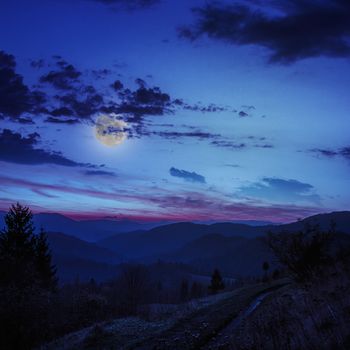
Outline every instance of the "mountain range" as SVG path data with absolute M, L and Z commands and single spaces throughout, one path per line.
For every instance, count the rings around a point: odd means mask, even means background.
M 293 223 L 278 225 L 266 224 L 259 226 L 228 222 L 224 223 L 205 224 L 185 222 L 152 227 L 153 224 L 142 224 L 129 221 L 99 220 L 76 221 L 59 214 L 34 214 L 34 222 L 37 227 L 43 227 L 48 233 L 48 240 L 61 281 L 72 281 L 77 278 L 84 280 L 92 278 L 103 280 L 114 277 L 117 273 L 117 266 L 123 262 L 133 262 L 152 263 L 158 260 L 188 264 L 197 273 L 208 275 L 217 266 L 227 277 L 254 276 L 261 274 L 261 263 L 267 261 L 274 267 L 274 259 L 270 251 L 264 243 L 263 238 L 266 232 L 293 232 L 301 229 L 307 224 L 318 224 L 323 229 L 328 229 L 332 222 L 336 223 L 337 231 L 346 234 L 350 234 L 350 211 L 315 215 Z M 5 213 L 0 213 L 0 225 Z M 129 227 L 131 232 L 126 232 Z
M 60 232 L 86 241 L 93 242 L 118 233 L 123 233 L 138 230 L 148 230 L 154 227 L 166 224 L 169 222 L 139 222 L 128 220 L 105 219 L 93 220 L 75 220 L 61 214 L 55 213 L 39 213 L 33 215 L 34 226 L 38 229 L 42 227 L 49 232 Z M 4 218 L 6 214 L 4 211 L 0 211 L 0 230 L 4 225 Z

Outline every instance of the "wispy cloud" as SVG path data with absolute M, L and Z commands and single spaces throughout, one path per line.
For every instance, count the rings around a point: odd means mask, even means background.
M 205 177 L 195 172 L 190 172 L 185 170 L 181 170 L 173 167 L 169 170 L 170 175 L 174 177 L 178 177 L 184 179 L 185 181 L 198 183 L 202 183 L 202 184 L 206 183 Z
M 271 178 L 265 177 L 260 182 L 254 183 L 248 186 L 241 187 L 239 191 L 241 195 L 253 198 L 263 199 L 268 201 L 287 202 L 308 202 L 319 204 L 321 199 L 319 195 L 315 193 L 315 188 L 310 184 L 301 182 L 297 180 L 291 179 Z
M 90 199 L 96 201 L 96 198 L 107 199 L 111 202 L 106 205 L 104 211 L 86 214 L 83 209 L 67 211 L 63 213 L 73 216 L 81 217 L 89 215 L 93 217 L 101 217 L 118 213 L 126 218 L 142 220 L 165 220 L 184 221 L 207 220 L 248 220 L 255 219 L 279 222 L 287 222 L 315 214 L 319 212 L 319 207 L 292 205 L 268 205 L 260 201 L 250 201 L 245 203 L 228 200 L 226 196 L 220 196 L 216 193 L 179 192 L 175 194 L 152 191 L 142 191 L 142 193 L 130 193 L 117 190 L 99 190 L 91 188 L 80 188 L 73 186 L 41 183 L 21 179 L 11 178 L 0 176 L 0 184 L 8 189 L 12 187 L 28 189 L 45 197 L 46 206 L 51 195 L 56 204 L 57 198 L 62 195 L 65 197 L 69 194 L 84 196 L 86 200 Z M 131 203 L 138 203 L 136 209 Z M 121 202 L 129 205 L 118 206 Z M 40 207 L 40 202 L 34 207 Z M 7 207 L 1 207 L 0 209 L 7 209 Z

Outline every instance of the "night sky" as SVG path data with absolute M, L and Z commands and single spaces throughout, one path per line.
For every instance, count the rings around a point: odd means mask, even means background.
M 350 98 L 350 4 L 349 0 L 317 1 L 227 1 L 215 2 L 195 0 L 1 0 L 0 9 L 0 167 L 0 210 L 6 210 L 15 201 L 28 205 L 36 212 L 58 212 L 74 218 L 95 218 L 112 217 L 136 220 L 263 220 L 286 222 L 318 213 L 349 209 L 350 197 Z

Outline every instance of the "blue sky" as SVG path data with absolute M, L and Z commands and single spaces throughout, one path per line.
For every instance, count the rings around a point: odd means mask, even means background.
M 126 2 L 122 0 L 36 1 L 2 0 L 0 13 L 1 49 L 0 83 L 4 98 L 0 98 L 0 160 L 1 164 L 0 195 L 2 210 L 15 200 L 29 205 L 36 211 L 54 211 L 77 217 L 96 217 L 113 216 L 144 220 L 214 220 L 259 219 L 278 221 L 289 221 L 316 213 L 349 209 L 350 190 L 348 173 L 350 164 L 349 120 L 350 104 L 348 93 L 350 85 L 349 6 L 345 1 L 320 1 L 308 5 L 302 0 L 277 2 L 230 1 L 210 3 L 206 1 L 136 0 Z M 113 120 L 123 120 L 127 125 L 124 130 L 108 129 L 112 137 L 126 133 L 126 141 L 111 147 L 95 137 L 96 121 L 102 114 Z

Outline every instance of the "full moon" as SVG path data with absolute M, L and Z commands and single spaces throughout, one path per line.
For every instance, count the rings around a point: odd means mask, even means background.
M 96 138 L 103 144 L 110 147 L 116 146 L 122 144 L 127 138 L 127 131 L 128 125 L 125 121 L 118 119 L 118 115 L 102 115 L 98 117 L 95 126 L 95 130 L 94 130 Z

